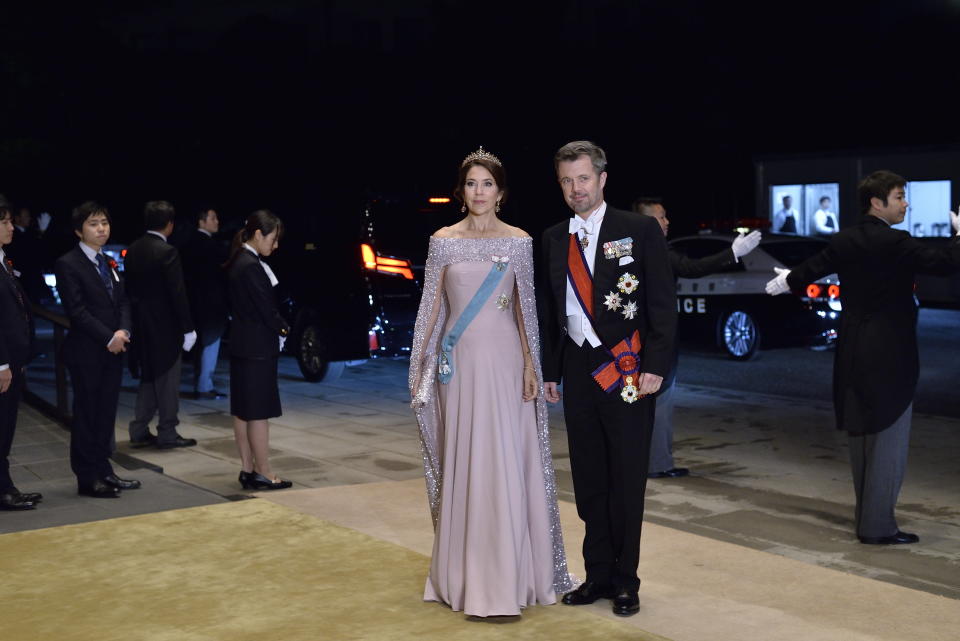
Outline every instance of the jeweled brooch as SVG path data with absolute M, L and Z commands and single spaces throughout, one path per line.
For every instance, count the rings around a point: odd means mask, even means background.
M 605 301 L 604 303 L 608 311 L 614 311 L 618 310 L 621 306 L 622 302 L 620 295 L 615 292 L 611 292 L 605 295 Z
M 620 291 L 626 294 L 631 294 L 638 288 L 638 280 L 636 276 L 627 272 L 626 272 L 619 277 L 617 286 Z
M 496 300 L 496 305 L 498 309 L 502 311 L 506 310 L 510 303 L 510 298 L 505 294 L 500 294 Z

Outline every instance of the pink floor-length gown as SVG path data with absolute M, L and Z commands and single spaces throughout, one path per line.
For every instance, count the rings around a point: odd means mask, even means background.
M 514 271 L 509 265 L 501 281 L 453 349 L 454 375 L 448 384 L 437 384 L 444 435 L 442 457 L 443 483 L 431 565 L 423 599 L 448 603 L 454 610 L 477 616 L 517 615 L 525 605 L 555 603 L 553 553 L 534 402 L 522 401 L 523 356 L 514 309 Z M 443 288 L 451 308 L 444 334 L 460 315 L 490 271 L 492 262 L 465 262 L 448 265 Z M 505 306 L 501 294 L 510 300 Z

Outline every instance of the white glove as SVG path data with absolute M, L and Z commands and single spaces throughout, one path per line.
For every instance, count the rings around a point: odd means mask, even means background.
M 183 346 L 182 347 L 183 351 L 189 352 L 195 344 L 197 340 L 197 335 L 196 331 L 191 331 L 191 332 L 184 334 Z
M 787 278 L 791 270 L 783 268 L 774 267 L 777 276 L 769 281 L 766 285 L 766 292 L 771 295 L 777 295 L 789 292 L 790 290 L 789 286 L 787 283 Z
M 37 224 L 39 229 L 41 233 L 45 232 L 49 226 L 52 219 L 52 216 L 47 212 L 43 212 L 38 215 L 37 220 Z
M 742 231 L 734 240 L 731 247 L 736 260 L 748 254 L 756 248 L 760 242 L 761 238 L 761 232 L 756 230 L 745 236 Z
M 960 206 L 958 206 L 958 212 L 950 211 L 951 223 L 955 234 L 960 235 Z
M 283 351 L 287 336 L 279 336 L 279 349 L 281 352 Z

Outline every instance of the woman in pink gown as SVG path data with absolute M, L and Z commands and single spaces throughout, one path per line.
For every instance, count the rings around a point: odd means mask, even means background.
M 436 536 L 423 599 L 447 603 L 453 610 L 480 617 L 518 615 L 526 605 L 556 603 L 556 594 L 573 588 L 563 549 L 539 359 L 539 340 L 533 290 L 532 238 L 521 229 L 508 225 L 496 217 L 507 191 L 501 161 L 481 148 L 463 160 L 455 193 L 464 203 L 465 219 L 434 234 L 430 240 L 423 295 L 417 320 L 409 380 L 420 431 L 428 493 Z

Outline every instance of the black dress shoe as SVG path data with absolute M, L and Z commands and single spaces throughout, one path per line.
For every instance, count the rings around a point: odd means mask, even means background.
M 587 581 L 574 590 L 565 594 L 562 599 L 562 603 L 568 605 L 582 605 L 591 604 L 601 598 L 611 598 L 616 594 L 613 586 Z
M 890 536 L 880 537 L 858 537 L 861 543 L 865 544 L 880 545 L 885 545 L 906 544 L 917 543 L 919 539 L 918 535 L 904 532 L 898 530 L 896 534 Z
M 248 472 L 241 470 L 240 474 L 238 479 L 243 489 L 256 489 L 253 480 L 254 472 Z
M 689 468 L 672 468 L 672 469 L 660 472 L 649 473 L 647 478 L 674 478 L 689 476 Z
M 119 478 L 116 474 L 112 474 L 103 478 L 103 482 L 112 487 L 122 490 L 140 489 L 142 483 L 138 480 L 127 480 Z
M 24 495 L 17 491 L 14 487 L 12 491 L 9 490 L 0 494 L 0 510 L 18 511 L 34 509 L 36 506 L 35 502 L 27 500 Z
M 620 589 L 614 597 L 613 601 L 612 610 L 615 615 L 622 616 L 631 616 L 635 614 L 639 611 L 639 604 L 638 591 L 626 589 Z
M 251 488 L 248 489 L 263 489 L 272 490 L 285 489 L 292 486 L 292 482 L 286 480 L 278 479 L 274 481 L 258 473 L 254 472 L 248 477 Z
M 130 439 L 130 443 L 131 447 L 136 448 L 140 448 L 156 446 L 157 442 L 157 438 L 153 433 L 148 433 L 147 436 L 142 439 Z
M 95 498 L 119 498 L 121 493 L 119 489 L 108 484 L 102 480 L 98 479 L 89 484 L 78 484 L 78 494 Z
M 172 441 L 168 442 L 157 442 L 156 448 L 161 449 L 169 449 L 185 447 L 189 447 L 197 445 L 197 440 L 192 438 L 185 438 L 179 435 Z
M 36 504 L 42 502 L 43 497 L 41 493 L 37 493 L 31 492 L 26 493 L 20 492 L 15 486 L 11 490 L 12 492 L 20 495 L 25 500 Z
M 226 394 L 220 391 L 216 390 L 212 390 L 207 392 L 196 392 L 194 397 L 198 400 L 219 400 L 227 398 Z

